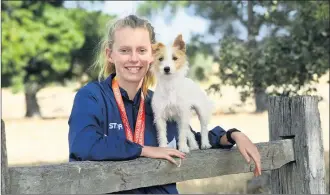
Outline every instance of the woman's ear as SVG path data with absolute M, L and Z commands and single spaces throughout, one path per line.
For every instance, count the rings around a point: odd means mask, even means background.
M 111 49 L 110 48 L 106 48 L 106 52 L 105 50 L 106 54 L 106 55 L 108 62 L 113 63 L 114 63 L 111 56 Z

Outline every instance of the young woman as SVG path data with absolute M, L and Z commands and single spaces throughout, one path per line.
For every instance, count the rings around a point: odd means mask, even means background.
M 123 161 L 137 158 L 141 156 L 151 158 L 165 159 L 176 164 L 173 156 L 184 159 L 186 155 L 176 149 L 176 141 L 178 137 L 176 124 L 168 121 L 168 130 L 167 137 L 170 143 L 168 148 L 158 147 L 157 134 L 153 120 L 153 113 L 151 107 L 151 100 L 153 92 L 147 89 L 153 83 L 153 76 L 149 69 L 152 61 L 152 53 L 151 44 L 155 43 L 155 33 L 151 23 L 132 14 L 115 22 L 107 31 L 106 37 L 101 44 L 99 58 L 95 64 L 100 67 L 99 81 L 90 82 L 79 90 L 75 97 L 69 121 L 69 161 Z M 251 157 L 256 164 L 255 175 L 261 175 L 260 156 L 258 150 L 245 134 L 235 129 L 227 131 L 218 126 L 209 131 L 209 140 L 213 148 L 230 148 L 236 143 L 240 152 L 249 163 Z M 125 191 L 120 193 L 164 193 L 178 194 L 176 184 L 161 185 Z M 192 130 L 199 144 L 200 144 L 200 134 Z

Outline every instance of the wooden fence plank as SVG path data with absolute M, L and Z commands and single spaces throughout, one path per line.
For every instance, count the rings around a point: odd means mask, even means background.
M 271 188 L 272 194 L 326 194 L 325 177 L 324 150 L 323 145 L 319 111 L 318 110 L 318 98 L 311 96 L 299 96 L 297 97 L 271 97 L 269 100 L 269 119 L 270 139 L 271 141 L 278 140 L 293 139 L 293 143 L 296 162 L 289 163 L 277 170 L 271 170 Z
M 83 193 L 94 194 L 116 192 L 135 188 L 173 183 L 193 179 L 205 178 L 238 173 L 252 172 L 255 167 L 253 163 L 247 164 L 237 149 L 235 148 L 230 151 L 218 149 L 200 150 L 191 152 L 182 163 L 181 167 L 177 167 L 164 160 L 145 158 L 139 158 L 131 161 L 113 162 L 78 162 L 56 165 L 52 165 L 33 167 L 12 167 L 9 169 L 11 176 L 11 193 L 16 194 L 26 193 L 41 194 L 68 194 Z M 292 140 L 283 140 L 256 144 L 261 154 L 263 170 L 270 170 L 279 168 L 287 163 L 294 161 L 293 145 Z
M 10 185 L 9 181 L 10 182 L 8 166 L 7 152 L 6 145 L 6 141 L 5 124 L 4 122 L 1 118 L 1 194 L 8 194 L 9 192 Z

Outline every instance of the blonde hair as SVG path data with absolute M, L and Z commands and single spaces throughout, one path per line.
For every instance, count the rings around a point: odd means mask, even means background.
M 104 37 L 99 44 L 97 53 L 97 57 L 93 65 L 94 68 L 99 68 L 100 70 L 98 76 L 98 80 L 100 81 L 107 77 L 111 74 L 116 72 L 114 64 L 109 62 L 105 52 L 106 48 L 112 49 L 114 42 L 114 35 L 117 30 L 124 27 L 139 28 L 144 28 L 148 30 L 151 43 L 154 44 L 155 42 L 155 34 L 154 29 L 150 22 L 144 19 L 142 19 L 134 15 L 130 15 L 116 21 L 112 24 L 107 26 L 107 30 Z M 142 87 L 142 92 L 146 98 L 148 88 L 154 84 L 155 78 L 153 74 L 149 68 L 143 80 Z

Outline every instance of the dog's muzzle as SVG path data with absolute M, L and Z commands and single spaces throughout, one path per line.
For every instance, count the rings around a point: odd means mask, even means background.
M 167 74 L 171 73 L 170 72 L 170 67 L 166 66 L 165 68 L 164 66 L 164 72 Z

